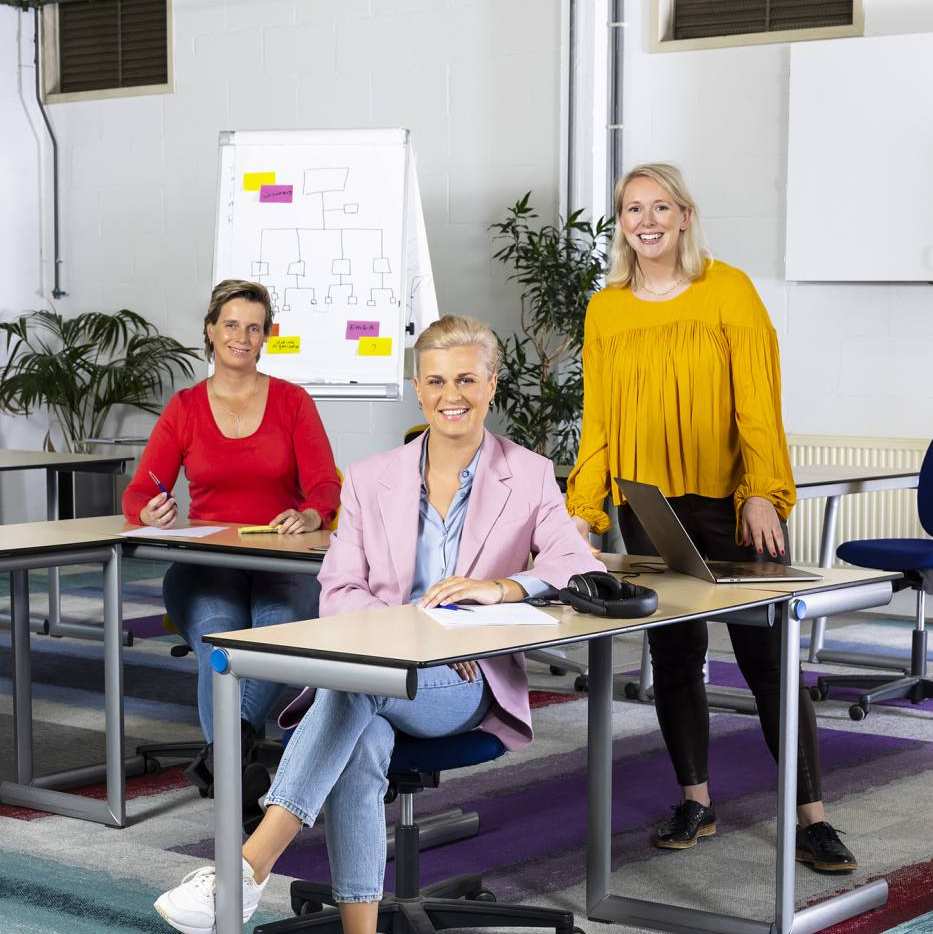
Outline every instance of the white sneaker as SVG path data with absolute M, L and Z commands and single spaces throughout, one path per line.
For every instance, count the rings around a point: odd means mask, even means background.
M 215 868 L 209 865 L 189 873 L 178 886 L 161 895 L 154 904 L 155 910 L 175 929 L 183 934 L 215 934 Z M 256 883 L 251 866 L 243 859 L 243 924 L 247 922 L 256 911 L 268 879 L 261 884 Z

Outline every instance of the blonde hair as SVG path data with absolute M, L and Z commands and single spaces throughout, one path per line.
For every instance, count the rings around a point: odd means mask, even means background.
M 453 315 L 444 315 L 425 329 L 419 336 L 414 345 L 415 376 L 420 376 L 420 356 L 422 352 L 430 350 L 443 350 L 464 346 L 477 346 L 482 350 L 490 378 L 498 372 L 501 362 L 501 352 L 497 336 L 488 325 L 472 317 Z
M 678 168 L 668 163 L 644 163 L 636 166 L 616 182 L 614 189 L 615 228 L 609 256 L 609 268 L 606 280 L 606 286 L 638 288 L 644 281 L 635 251 L 625 238 L 620 219 L 625 188 L 634 178 L 644 177 L 652 180 L 662 187 L 682 210 L 689 210 L 691 215 L 690 222 L 679 238 L 677 264 L 679 272 L 690 281 L 695 281 L 703 275 L 710 259 L 710 254 L 706 247 L 696 204 L 688 190 L 682 174 Z

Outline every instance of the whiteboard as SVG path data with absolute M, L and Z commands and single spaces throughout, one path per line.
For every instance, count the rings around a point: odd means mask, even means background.
M 404 349 L 438 314 L 413 155 L 407 129 L 381 130 L 223 131 L 220 136 L 218 212 L 214 258 L 214 282 L 231 277 L 261 282 L 269 290 L 273 308 L 273 331 L 262 350 L 260 370 L 304 386 L 312 396 L 326 398 L 401 399 L 404 383 Z
M 933 281 L 933 33 L 800 43 L 791 46 L 786 239 L 786 279 L 808 281 Z

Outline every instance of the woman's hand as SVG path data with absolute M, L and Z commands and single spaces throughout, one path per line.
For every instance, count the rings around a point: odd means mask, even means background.
M 448 603 L 460 603 L 468 600 L 480 604 L 489 605 L 507 602 L 518 602 L 527 595 L 520 585 L 510 579 L 494 580 L 479 580 L 461 577 L 450 577 L 433 584 L 422 597 L 418 604 L 421 608 L 429 608 Z
M 479 675 L 479 667 L 477 663 L 472 661 L 460 662 L 452 663 L 448 666 L 458 673 L 462 680 L 471 682 L 476 681 Z
M 177 517 L 178 510 L 176 501 L 167 493 L 162 492 L 148 501 L 140 512 L 140 521 L 145 525 L 160 528 L 169 528 L 173 526 Z
M 572 516 L 571 518 L 577 530 L 594 555 L 598 555 L 601 553 L 600 548 L 592 545 L 590 541 L 591 530 L 589 525 L 584 519 L 579 516 Z
M 763 497 L 752 496 L 748 498 L 743 505 L 741 517 L 742 545 L 754 545 L 758 554 L 762 554 L 766 547 L 771 557 L 784 556 L 785 545 L 779 517 L 772 503 Z
M 308 509 L 303 512 L 295 509 L 287 509 L 273 518 L 269 524 L 277 527 L 278 534 L 299 534 L 318 530 L 322 524 L 321 517 L 315 509 Z

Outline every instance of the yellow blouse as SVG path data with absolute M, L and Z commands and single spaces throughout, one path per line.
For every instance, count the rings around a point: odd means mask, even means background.
M 740 269 L 712 260 L 703 276 L 675 298 L 660 302 L 641 301 L 629 288 L 606 288 L 592 297 L 587 310 L 583 345 L 584 403 L 579 457 L 568 479 L 567 507 L 571 515 L 582 516 L 597 533 L 610 527 L 603 505 L 610 488 L 616 506 L 623 501 L 613 477 L 655 484 L 667 497 L 695 494 L 716 498 L 734 495 L 737 513 L 748 496 L 769 498 L 783 520 L 787 518 L 796 496 L 781 413 L 779 350 L 775 330 L 752 282 Z

